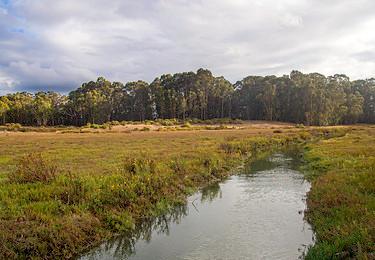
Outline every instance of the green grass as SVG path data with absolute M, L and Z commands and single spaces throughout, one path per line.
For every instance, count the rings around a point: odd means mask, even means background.
M 308 221 L 312 223 L 317 236 L 317 243 L 308 252 L 306 259 L 341 259 L 345 258 L 368 259 L 374 259 L 375 255 L 375 128 L 360 128 L 342 137 L 322 141 L 309 145 L 305 154 L 308 176 L 312 181 L 312 187 L 307 200 L 308 207 L 307 216 Z
M 100 133 L 4 133 L 0 139 L 0 258 L 71 258 L 107 239 L 119 233 L 131 230 L 142 217 L 159 214 L 176 205 L 184 203 L 187 196 L 198 188 L 223 179 L 246 158 L 253 158 L 257 153 L 268 152 L 291 144 L 302 143 L 324 137 L 342 136 L 345 132 L 345 128 L 302 129 L 304 130 L 283 128 L 282 133 L 275 133 L 273 129 L 266 129 L 179 131 L 166 132 L 150 131 L 140 131 L 129 133 L 104 132 Z M 40 174 L 48 173 L 53 168 L 53 175 L 47 174 L 48 178 L 35 178 Z M 29 153 L 38 155 L 30 157 Z

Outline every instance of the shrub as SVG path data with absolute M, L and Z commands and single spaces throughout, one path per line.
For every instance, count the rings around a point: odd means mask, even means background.
M 209 175 L 212 175 L 216 177 L 219 177 L 222 170 L 221 163 L 221 162 L 218 156 L 212 155 L 211 155 L 212 157 L 203 158 L 202 163 L 205 169 L 206 168 Z
M 110 125 L 115 126 L 120 125 L 122 124 L 118 121 L 112 121 L 111 120 Z
M 11 131 L 17 131 L 21 129 L 22 127 L 22 125 L 18 123 L 8 123 L 4 126 L 6 126 L 6 130 Z
M 155 122 L 151 120 L 145 120 L 144 123 L 146 125 L 153 125 Z
M 134 229 L 135 225 L 134 226 L 134 221 L 129 213 L 125 212 L 111 212 L 105 216 L 105 222 L 108 228 L 116 232 L 124 232 L 129 230 Z
M 152 130 L 148 127 L 143 127 L 143 128 L 139 130 L 141 131 L 148 131 Z
M 123 169 L 125 173 L 137 174 L 140 173 L 154 173 L 156 169 L 156 164 L 155 160 L 148 158 L 150 157 L 146 154 L 141 154 L 140 156 L 136 157 L 125 157 L 123 165 Z
M 301 139 L 306 141 L 307 140 L 311 139 L 312 136 L 310 132 L 304 131 L 300 132 L 299 131 L 299 135 Z
M 192 125 L 188 122 L 185 122 L 181 127 L 187 128 L 191 128 Z
M 99 127 L 102 129 L 107 129 L 111 130 L 112 129 L 112 125 L 108 123 L 104 123 L 106 124 L 103 124 Z
M 283 133 L 283 131 L 281 130 L 274 130 L 273 133 Z
M 180 121 L 179 120 L 174 118 L 175 119 L 157 119 L 156 122 L 163 126 L 172 126 L 179 125 L 180 123 Z
M 57 174 L 57 166 L 50 161 L 46 159 L 39 153 L 30 153 L 20 159 L 18 163 L 17 168 L 14 172 L 10 173 L 8 177 L 11 182 L 20 183 L 28 183 L 39 182 L 48 183 L 53 180 L 54 180 Z
M 180 156 L 177 156 L 169 162 L 169 166 L 172 170 L 174 173 L 181 174 L 183 175 L 187 173 L 188 163 L 188 161 Z
M 96 129 L 111 129 L 113 124 L 111 123 L 116 122 L 118 121 L 112 121 L 114 122 L 106 123 L 101 125 L 99 124 L 95 124 L 87 123 L 85 127 L 87 128 Z
M 62 177 L 61 179 L 61 183 L 59 191 L 56 194 L 63 203 L 70 205 L 76 204 L 82 201 L 85 197 L 87 190 L 84 185 L 84 180 L 80 177 L 71 173 L 66 174 L 68 175 Z
M 200 119 L 194 118 L 190 119 L 189 122 L 193 124 L 197 124 L 204 123 L 204 121 Z
M 238 151 L 237 147 L 231 143 L 227 142 L 228 143 L 223 143 L 219 145 L 220 149 L 222 149 L 226 154 L 230 154 L 235 153 Z

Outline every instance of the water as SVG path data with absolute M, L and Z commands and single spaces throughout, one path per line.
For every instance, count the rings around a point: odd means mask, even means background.
M 282 154 L 275 154 L 268 158 L 254 162 L 250 167 L 246 167 L 244 173 L 231 177 L 222 183 L 213 185 L 188 198 L 188 203 L 175 209 L 172 213 L 144 222 L 137 229 L 131 237 L 120 237 L 107 242 L 80 259 L 132 259 L 153 260 L 160 259 L 167 260 L 184 259 L 188 260 L 197 259 L 202 260 L 217 259 L 297 259 L 301 257 L 308 246 L 313 243 L 313 233 L 309 224 L 304 221 L 303 214 L 306 206 L 304 200 L 306 193 L 310 188 L 310 184 L 303 178 L 302 174 L 295 170 L 295 160 Z

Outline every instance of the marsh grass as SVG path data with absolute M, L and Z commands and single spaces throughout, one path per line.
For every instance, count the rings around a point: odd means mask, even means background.
M 344 135 L 348 131 L 309 129 L 297 130 L 295 128 L 276 135 L 270 130 L 262 130 L 262 137 L 252 130 L 198 131 L 145 132 L 137 131 L 130 134 L 118 133 L 67 133 L 62 135 L 51 133 L 25 133 L 0 137 L 0 258 L 72 258 L 101 241 L 122 232 L 131 232 L 134 226 L 148 216 L 160 214 L 174 206 L 183 204 L 187 195 L 199 188 L 226 178 L 234 168 L 246 159 L 295 143 L 303 144 L 316 139 Z M 53 161 L 49 158 L 60 158 Z
M 30 183 L 37 182 L 48 183 L 55 179 L 58 172 L 58 167 L 51 161 L 44 158 L 41 153 L 37 153 L 33 152 L 26 155 L 19 160 L 17 164 L 17 169 L 8 175 L 10 182 L 17 183 Z
M 307 199 L 308 209 L 305 216 L 313 226 L 317 236 L 317 242 L 308 252 L 306 259 L 374 259 L 375 253 L 375 148 L 375 131 L 370 128 L 353 130 L 350 134 L 311 144 L 307 147 L 305 155 L 307 177 L 312 180 L 312 187 Z

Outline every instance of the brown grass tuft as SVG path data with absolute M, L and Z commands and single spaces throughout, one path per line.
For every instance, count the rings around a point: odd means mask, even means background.
M 57 166 L 50 161 L 44 158 L 41 153 L 30 153 L 20 159 L 17 165 L 17 169 L 13 172 L 8 175 L 9 180 L 14 183 L 30 183 L 39 182 L 48 183 L 53 180 L 54 180 L 57 174 Z

